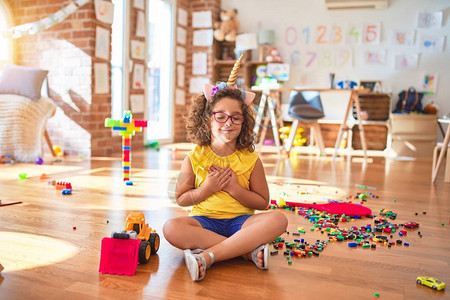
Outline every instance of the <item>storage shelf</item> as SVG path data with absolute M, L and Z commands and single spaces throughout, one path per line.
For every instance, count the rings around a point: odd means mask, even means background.
M 214 62 L 214 66 L 233 66 L 235 62 L 234 60 L 215 60 Z
M 214 41 L 214 48 L 213 75 L 212 82 L 217 82 L 226 80 L 235 62 L 234 52 L 235 44 L 234 42 L 220 42 Z M 250 90 L 252 85 L 252 81 L 256 74 L 256 70 L 257 66 L 263 64 L 267 64 L 267 61 L 255 61 L 251 59 L 251 50 L 247 50 L 245 54 L 240 68 L 238 72 L 238 78 L 244 90 Z M 227 57 L 228 56 L 233 59 L 222 59 Z M 224 51 L 229 54 L 224 56 Z

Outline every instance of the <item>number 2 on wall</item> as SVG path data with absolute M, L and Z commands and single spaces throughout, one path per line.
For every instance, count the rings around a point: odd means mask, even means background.
M 318 25 L 320 26 L 317 26 L 317 32 L 318 36 L 316 42 L 318 44 L 327 44 L 328 42 L 325 38 L 327 30 L 326 26 L 322 25 Z

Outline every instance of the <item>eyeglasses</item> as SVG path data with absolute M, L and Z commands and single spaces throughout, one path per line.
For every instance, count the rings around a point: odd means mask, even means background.
M 241 114 L 239 114 L 229 115 L 223 112 L 211 112 L 210 115 L 213 115 L 216 122 L 217 121 L 219 123 L 226 123 L 230 118 L 232 122 L 232 123 L 236 125 L 239 125 L 243 123 L 244 121 L 244 116 Z

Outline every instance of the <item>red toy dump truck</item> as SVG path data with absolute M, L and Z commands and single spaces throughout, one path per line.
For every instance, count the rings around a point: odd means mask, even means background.
M 141 212 L 132 212 L 127 217 L 125 225 L 125 230 L 121 232 L 114 232 L 111 238 L 107 237 L 102 239 L 101 254 L 99 272 L 104 273 L 133 276 L 138 264 L 144 264 L 148 263 L 152 254 L 156 254 L 159 249 L 160 243 L 160 236 L 149 225 L 145 223 L 145 215 Z

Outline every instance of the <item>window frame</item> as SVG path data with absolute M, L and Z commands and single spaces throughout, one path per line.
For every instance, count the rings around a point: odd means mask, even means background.
M 130 80 L 129 77 L 130 71 L 129 48 L 129 44 L 130 34 L 129 30 L 130 26 L 130 19 L 129 21 L 130 9 L 131 7 L 129 1 L 123 0 L 123 24 L 121 24 L 123 27 L 123 41 L 122 48 L 123 46 L 122 57 L 122 76 L 121 80 L 122 86 L 122 101 L 121 100 L 122 108 L 122 115 L 117 117 L 122 119 L 123 112 L 129 109 L 129 84 Z M 112 77 L 113 69 L 114 67 L 111 60 L 111 84 L 113 84 Z M 111 111 L 111 117 L 113 115 L 113 111 Z M 112 54 L 112 48 L 111 50 L 111 56 Z M 113 101 L 113 98 L 110 99 Z M 113 105 L 110 107 L 113 108 Z
M 170 119 L 169 123 L 171 124 L 169 137 L 162 139 L 157 140 L 162 144 L 172 143 L 175 138 L 175 115 L 176 106 L 175 99 L 175 92 L 176 88 L 175 79 L 176 62 L 175 51 L 176 43 L 177 13 L 176 15 L 178 4 L 177 0 L 161 0 L 167 3 L 171 6 L 171 13 L 172 17 L 171 21 L 172 25 L 171 36 L 171 44 L 169 48 L 171 49 L 171 69 L 169 74 L 171 74 L 170 79 L 171 92 L 170 111 Z M 149 4 L 147 0 L 145 13 L 146 27 L 145 25 L 146 30 L 145 51 L 146 55 L 145 62 L 145 85 L 146 87 L 144 92 L 145 96 L 145 109 L 144 118 L 148 121 L 148 81 L 149 69 L 148 65 L 149 57 L 149 49 L 150 45 L 149 36 L 149 26 L 148 22 L 149 10 Z M 145 127 L 144 132 L 144 140 L 146 143 L 154 140 L 148 139 L 148 135 L 146 131 L 150 129 Z
M 14 19 L 11 7 L 10 6 L 6 0 L 0 0 L 0 9 L 4 14 L 6 18 L 6 20 L 7 26 L 12 27 L 14 24 Z M 8 50 L 8 58 L 6 61 L 2 60 L 0 60 L 0 67 L 5 64 L 9 63 L 13 64 L 15 62 L 14 49 L 15 44 L 14 39 L 10 38 L 9 46 L 7 46 Z M 0 50 L 2 50 L 1 47 Z

